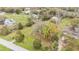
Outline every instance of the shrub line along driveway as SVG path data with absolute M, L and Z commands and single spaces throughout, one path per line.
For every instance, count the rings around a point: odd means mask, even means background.
M 16 44 L 13 43 L 4 39 L 0 38 L 0 44 L 14 51 L 28 51 L 28 50 L 16 45 Z

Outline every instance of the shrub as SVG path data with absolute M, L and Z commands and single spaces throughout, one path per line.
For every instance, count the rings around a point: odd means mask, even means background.
M 42 50 L 44 51 L 48 51 L 50 49 L 47 47 L 43 47 Z
M 19 9 L 16 9 L 16 12 L 15 10 L 16 14 L 19 14 L 23 11 Z
M 53 33 L 52 36 L 52 40 L 51 38 L 52 42 L 57 41 L 58 41 L 59 37 L 58 38 L 58 33 Z
M 4 8 L 3 11 L 9 13 L 14 13 L 14 9 L 12 8 Z
M 75 10 L 75 8 L 70 7 L 66 9 L 68 10 L 66 11 L 74 12 Z
M 33 25 L 34 23 L 31 18 L 28 18 L 28 20 L 26 24 L 27 27 L 29 27 Z
M 5 8 L 0 8 L 0 11 L 5 11 Z
M 0 26 L 0 34 L 2 35 L 6 35 L 10 33 L 9 29 L 5 26 Z
M 56 10 L 50 10 L 49 13 L 50 14 L 55 16 L 56 14 Z
M 16 41 L 17 42 L 22 42 L 24 40 L 24 36 L 19 30 L 17 31 L 16 32 L 14 38 Z
M 10 13 L 14 13 L 14 9 L 10 9 L 6 12 Z
M 36 38 L 37 39 L 41 40 L 42 44 L 43 42 L 42 47 L 43 45 L 44 50 L 48 50 L 46 49 L 51 50 L 52 50 L 52 42 L 57 41 L 58 41 L 58 37 L 57 34 L 58 36 L 57 32 L 58 34 L 58 29 L 55 24 L 54 24 L 50 22 L 47 23 L 42 25 L 42 27 L 38 27 L 38 32 L 36 29 L 37 32 L 34 33 Z
M 18 30 L 18 24 L 14 24 L 10 26 L 8 26 L 8 28 L 11 32 L 15 32 L 13 31 Z
M 53 50 L 55 50 L 55 52 L 58 48 L 58 41 L 54 40 L 52 46 L 53 46 Z
M 50 17 L 45 15 L 46 16 L 43 16 L 42 20 L 45 21 L 50 19 Z
M 23 25 L 20 23 L 18 23 L 18 29 L 23 29 Z
M 71 25 L 74 26 L 78 25 L 79 23 L 79 19 L 78 18 L 75 18 L 71 19 Z
M 36 49 L 40 49 L 41 47 L 41 41 L 37 39 L 35 39 L 33 43 L 33 47 Z
M 66 45 L 61 49 L 64 51 L 79 51 L 79 40 L 76 40 L 75 38 L 68 36 L 70 37 L 66 36 L 66 43 L 67 41 Z
M 68 14 L 65 15 L 65 19 L 66 17 L 70 18 L 74 18 L 75 16 L 75 14 L 71 12 L 66 12 Z

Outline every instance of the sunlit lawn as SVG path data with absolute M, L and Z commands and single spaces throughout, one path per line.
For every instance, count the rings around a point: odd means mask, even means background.
M 14 14 L 8 13 L 10 14 L 6 13 L 8 14 L 3 15 L 8 18 L 13 19 L 18 23 L 20 22 L 21 23 L 24 25 L 27 23 L 27 15 L 21 14 Z
M 12 50 L 2 45 L 0 45 L 0 51 L 10 51 Z
M 64 20 L 63 18 L 60 24 L 60 25 L 62 29 L 66 26 L 70 25 L 71 19 L 67 18 L 64 18 Z
M 21 30 L 21 31 L 24 35 L 25 37 L 23 42 L 19 43 L 20 42 L 16 42 L 14 43 L 20 46 L 29 50 L 33 50 L 33 41 L 34 39 L 31 33 L 32 31 L 31 27 L 27 27 Z M 7 40 L 12 41 L 12 39 L 13 41 L 12 36 L 15 36 L 15 33 L 14 32 L 6 36 L 3 36 L 1 37 Z

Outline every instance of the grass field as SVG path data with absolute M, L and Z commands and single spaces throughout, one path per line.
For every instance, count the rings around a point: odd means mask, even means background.
M 6 13 L 8 14 L 3 15 L 8 18 L 13 19 L 18 23 L 20 22 L 21 23 L 24 25 L 27 23 L 27 17 L 29 16 L 22 14 L 14 14 L 8 13 L 10 14 Z
M 64 20 L 63 18 L 60 24 L 60 25 L 62 29 L 66 26 L 70 25 L 71 21 L 71 19 L 69 18 L 64 18 Z
M 0 45 L 0 51 L 11 51 L 11 49 L 4 47 L 6 46 Z

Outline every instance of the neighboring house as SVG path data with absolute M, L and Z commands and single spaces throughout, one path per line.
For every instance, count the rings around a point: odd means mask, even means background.
M 5 19 L 4 23 L 5 27 L 6 25 L 8 29 L 12 31 L 14 31 L 18 29 L 18 25 L 14 19 Z
M 30 14 L 30 10 L 28 10 L 24 12 L 27 16 L 28 15 Z
M 5 24 L 3 25 L 10 26 L 16 23 L 14 20 L 15 19 L 5 19 L 4 23 Z
M 38 15 L 34 14 L 32 14 L 32 17 L 36 19 L 40 18 L 39 17 Z
M 39 22 L 40 20 L 39 19 L 39 15 L 33 14 L 32 13 L 31 17 L 34 23 L 35 22 Z
M 32 12 L 31 11 L 30 8 L 25 8 L 24 11 L 25 14 L 28 15 Z

